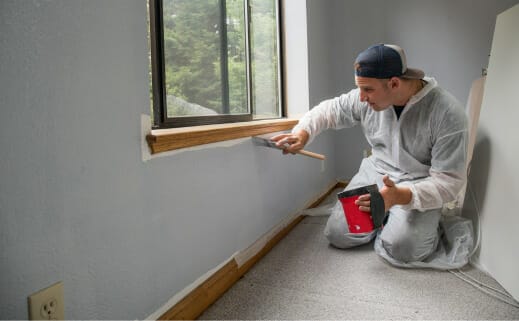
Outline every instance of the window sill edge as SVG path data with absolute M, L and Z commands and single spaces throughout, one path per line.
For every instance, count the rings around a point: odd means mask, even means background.
M 198 126 L 178 128 L 153 130 L 146 137 L 151 154 L 155 154 L 168 151 L 229 140 L 243 138 L 291 129 L 297 124 L 298 119 L 283 119 L 256 120 L 248 122 Z

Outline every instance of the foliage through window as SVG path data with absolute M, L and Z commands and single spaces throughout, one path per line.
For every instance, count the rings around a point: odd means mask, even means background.
M 254 120 L 259 119 L 278 118 L 282 116 L 281 97 L 279 0 L 149 0 L 153 107 L 154 122 L 156 127 L 175 127 Z

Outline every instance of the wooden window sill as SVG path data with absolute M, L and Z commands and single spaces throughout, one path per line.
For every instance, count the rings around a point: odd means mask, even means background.
M 189 127 L 166 129 L 152 130 L 146 138 L 152 154 L 155 154 L 168 151 L 189 147 L 212 143 L 229 140 L 253 136 L 291 129 L 297 124 L 298 119 L 276 119 L 272 120 L 262 120 L 239 123 L 232 123 Z

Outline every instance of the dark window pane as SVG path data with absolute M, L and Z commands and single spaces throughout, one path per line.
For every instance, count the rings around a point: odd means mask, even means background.
M 246 84 L 246 70 L 244 36 L 243 0 L 227 1 L 223 8 L 227 11 L 222 12 L 222 3 L 218 0 L 164 0 L 163 5 L 165 68 L 165 80 L 167 103 L 167 117 L 247 113 Z M 226 45 L 226 53 L 222 51 Z
M 148 0 L 152 6 L 150 12 L 151 35 L 150 39 L 152 74 L 154 123 L 157 128 L 195 126 L 199 125 L 245 121 L 264 118 L 276 118 L 281 116 L 279 53 L 278 0 Z

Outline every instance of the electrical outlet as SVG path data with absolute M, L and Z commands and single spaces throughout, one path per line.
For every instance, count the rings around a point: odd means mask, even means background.
M 29 314 L 29 320 L 64 320 L 64 299 L 63 282 L 59 282 L 28 296 Z

